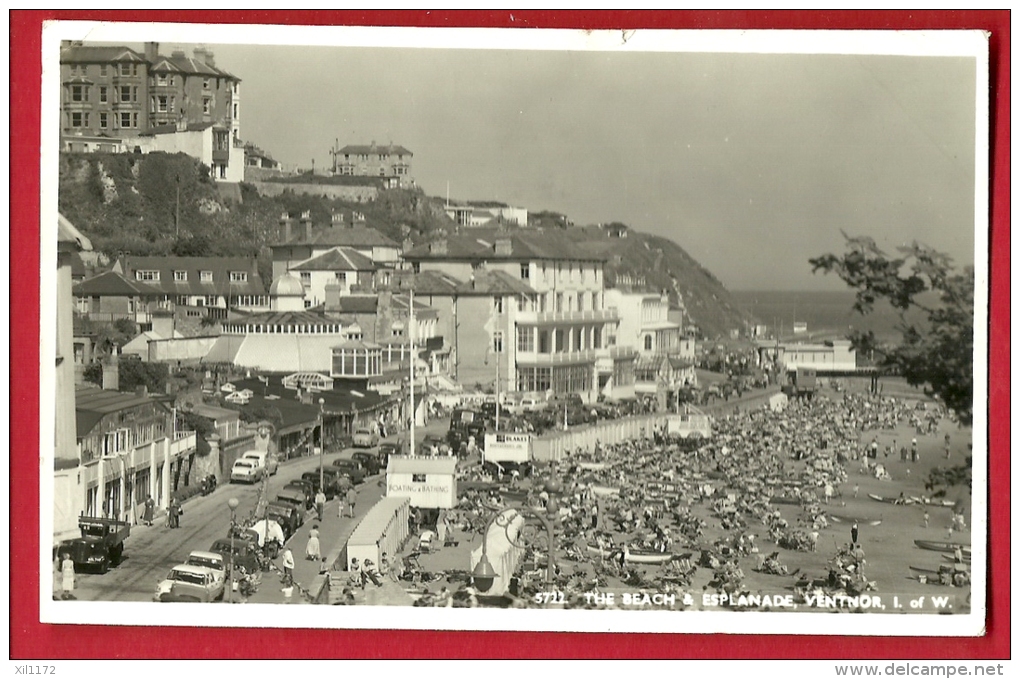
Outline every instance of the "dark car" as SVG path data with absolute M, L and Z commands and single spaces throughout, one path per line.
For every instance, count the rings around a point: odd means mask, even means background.
M 404 454 L 403 449 L 403 444 L 399 440 L 394 442 L 385 442 L 380 444 L 378 452 L 379 458 L 383 465 L 387 463 L 390 456 L 399 456 Z
M 323 491 L 328 501 L 332 499 L 340 492 L 341 488 L 340 478 L 341 476 L 339 469 L 328 467 L 322 470 Z M 310 471 L 302 474 L 302 479 L 306 481 L 310 484 L 313 496 L 318 493 L 320 476 L 319 471 Z
M 284 486 L 284 489 L 298 489 L 302 491 L 306 498 L 306 508 L 311 509 L 314 505 L 314 498 L 317 482 L 317 472 L 316 475 L 316 482 L 313 483 L 302 475 L 302 478 L 289 480 Z
M 573 409 L 580 409 L 584 407 L 584 402 L 580 395 L 575 393 L 565 393 L 563 394 L 553 394 L 548 400 L 548 408 L 562 412 L 565 405 L 568 410 Z
M 303 513 L 290 504 L 272 502 L 267 505 L 266 515 L 269 519 L 277 522 L 281 527 L 285 535 L 285 539 L 289 539 L 298 529 L 302 524 Z
M 237 539 L 232 541 L 228 538 L 220 538 L 213 543 L 208 550 L 222 555 L 229 568 L 230 561 L 236 561 L 236 565 L 243 568 L 250 573 L 259 571 L 260 567 L 257 555 L 258 547 L 246 541 Z
M 366 452 L 356 452 L 352 454 L 352 459 L 360 463 L 366 471 L 368 475 L 375 475 L 382 469 L 384 465 L 377 454 Z
M 427 434 L 418 446 L 419 454 L 429 454 L 433 448 L 442 455 L 445 449 L 452 448 L 447 439 L 434 434 Z
M 281 489 L 277 494 L 274 502 L 289 504 L 293 506 L 300 512 L 303 522 L 304 512 L 310 508 L 310 504 L 315 499 L 310 497 L 300 488 L 291 486 Z
M 364 481 L 366 474 L 365 470 L 358 461 L 350 459 L 339 459 L 333 461 L 332 465 L 335 469 L 339 469 L 344 475 L 348 476 L 354 485 L 360 484 Z

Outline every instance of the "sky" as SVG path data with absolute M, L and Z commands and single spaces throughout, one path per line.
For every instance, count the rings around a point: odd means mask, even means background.
M 836 278 L 812 275 L 808 258 L 844 249 L 842 233 L 873 236 L 886 249 L 916 240 L 948 252 L 961 265 L 974 261 L 976 80 L 974 59 L 963 57 L 844 54 L 754 54 L 703 52 L 574 51 L 206 44 L 220 67 L 241 78 L 241 135 L 287 165 L 328 167 L 332 144 L 396 143 L 413 151 L 412 177 L 429 194 L 457 199 L 497 200 L 534 210 L 565 212 L 576 224 L 621 221 L 636 229 L 674 239 L 732 290 L 844 289 Z M 195 44 L 162 41 L 161 53 Z

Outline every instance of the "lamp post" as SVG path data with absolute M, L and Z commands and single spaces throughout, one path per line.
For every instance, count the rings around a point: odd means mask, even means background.
M 544 483 L 544 489 L 549 495 L 545 515 L 528 506 L 512 506 L 497 511 L 488 522 L 482 534 L 482 553 L 479 561 L 472 571 L 472 578 L 479 591 L 485 592 L 492 588 L 495 578 L 500 575 L 494 568 L 488 557 L 488 537 L 491 527 L 495 524 L 502 527 L 510 543 L 517 547 L 526 546 L 510 535 L 511 518 L 504 518 L 508 512 L 513 511 L 525 517 L 538 521 L 545 530 L 548 543 L 548 554 L 545 584 L 548 587 L 552 585 L 555 577 L 555 537 L 553 525 L 554 519 L 547 518 L 557 513 L 558 507 L 555 497 L 561 490 L 560 484 L 553 479 Z
M 323 469 L 324 461 L 325 444 L 324 425 L 324 415 L 323 411 L 325 402 L 324 398 L 318 398 L 319 408 L 319 418 L 320 444 L 319 448 L 320 452 L 319 457 L 319 488 L 321 491 L 324 487 L 324 467 Z
M 227 603 L 233 603 L 234 562 L 236 556 L 234 552 L 235 528 L 235 514 L 236 510 L 239 505 L 239 499 L 231 497 L 227 502 L 230 512 L 230 524 L 229 528 L 230 540 L 230 562 L 228 568 L 228 579 L 226 593 L 224 598 Z

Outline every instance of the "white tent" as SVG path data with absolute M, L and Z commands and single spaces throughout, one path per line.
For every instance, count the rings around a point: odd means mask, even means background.
M 257 533 L 259 537 L 259 547 L 264 547 L 266 542 L 267 534 L 270 540 L 277 540 L 281 545 L 285 543 L 285 537 L 282 528 L 276 521 L 264 519 L 255 523 L 250 529 Z

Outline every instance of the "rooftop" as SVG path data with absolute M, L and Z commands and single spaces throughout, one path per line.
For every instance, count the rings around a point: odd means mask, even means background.
M 372 259 L 347 246 L 338 246 L 320 255 L 311 258 L 291 267 L 291 270 L 302 271 L 370 271 L 375 270 L 376 266 Z
M 573 260 L 606 261 L 606 257 L 600 253 L 579 251 L 577 242 L 562 232 L 529 232 L 523 233 L 472 233 L 468 235 L 456 235 L 414 247 L 403 254 L 403 258 L 410 261 L 431 260 L 449 261 L 454 260 L 468 261 L 507 260 L 529 261 L 534 260 Z M 498 245 L 501 241 L 507 246 L 505 251 Z
M 129 279 L 116 271 L 108 271 L 81 282 L 73 288 L 73 294 L 80 297 L 103 296 L 159 296 L 163 294 L 160 290 L 142 282 Z
M 291 237 L 289 240 L 282 237 L 279 242 L 273 243 L 271 247 L 294 245 L 342 246 L 355 247 L 370 247 L 377 246 L 398 248 L 399 244 L 381 233 L 375 229 L 362 226 L 348 226 L 343 224 L 313 227 L 311 239 L 306 239 L 304 229 L 298 221 L 294 220 Z
M 369 145 L 348 145 L 340 149 L 339 153 L 346 155 L 376 155 L 380 154 L 385 155 L 400 155 L 413 156 L 413 153 L 403 146 L 390 144 L 384 145 L 377 145 L 373 143 Z

